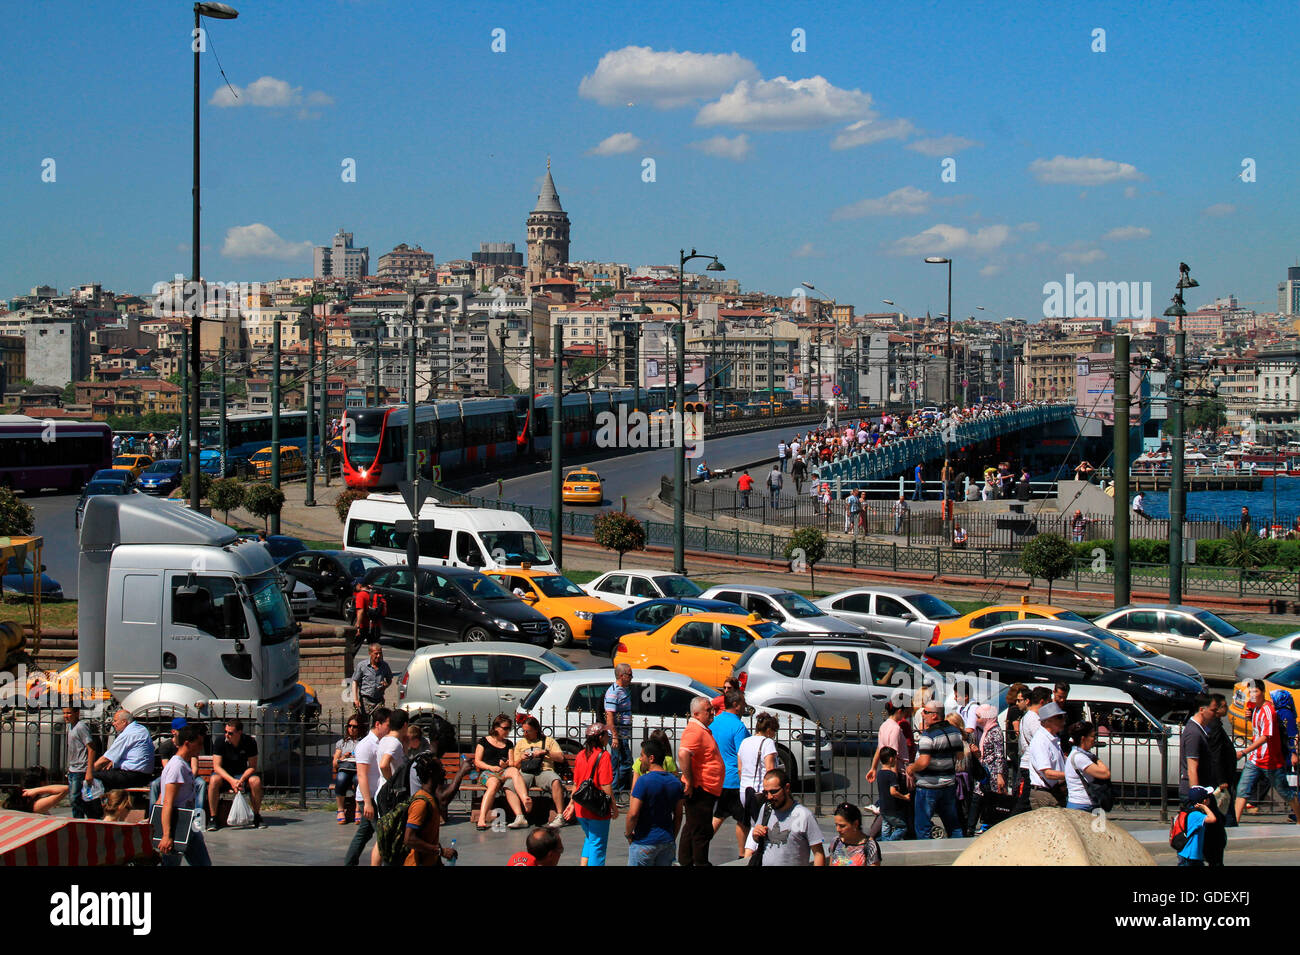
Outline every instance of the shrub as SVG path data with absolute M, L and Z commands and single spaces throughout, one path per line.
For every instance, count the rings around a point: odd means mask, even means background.
M 34 512 L 30 505 L 16 496 L 12 490 L 6 487 L 0 487 L 0 535 L 9 536 L 27 536 L 32 534 L 34 527 Z
M 1049 582 L 1048 602 L 1051 603 L 1052 583 L 1070 573 L 1074 565 L 1074 556 L 1068 543 L 1059 534 L 1039 534 L 1029 542 L 1021 553 L 1020 568 L 1032 579 L 1041 578 Z
M 199 490 L 200 494 L 200 499 L 208 499 L 213 479 L 210 475 L 200 472 Z M 187 471 L 182 477 L 180 488 L 181 498 L 188 500 L 190 496 L 191 476 Z
M 213 481 L 208 490 L 207 496 L 212 507 L 223 511 L 225 523 L 229 523 L 229 511 L 239 507 L 244 503 L 246 495 L 245 484 L 233 478 L 225 478 Z
M 620 570 L 624 554 L 628 551 L 640 551 L 645 549 L 646 539 L 645 528 L 637 519 L 623 512 L 611 511 L 597 515 L 593 523 L 594 539 L 598 545 L 617 552 L 619 556 L 618 566 Z
M 335 507 L 340 523 L 345 522 L 351 505 L 354 501 L 366 499 L 370 493 L 366 489 L 352 488 L 341 492 L 335 502 Z
M 815 591 L 815 565 L 825 557 L 827 546 L 826 536 L 818 529 L 813 527 L 806 527 L 795 531 L 790 538 L 784 553 L 785 558 L 791 561 L 791 572 L 800 569 L 797 565 L 801 560 L 810 573 L 810 589 Z
M 262 518 L 264 523 L 264 530 L 267 529 L 268 520 L 270 516 L 279 514 L 285 501 L 285 496 L 282 490 L 275 488 L 268 484 L 258 483 L 250 486 L 245 495 L 244 506 L 253 516 Z

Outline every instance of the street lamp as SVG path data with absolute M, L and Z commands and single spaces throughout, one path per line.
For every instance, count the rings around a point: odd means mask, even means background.
M 686 473 L 684 429 L 685 399 L 685 324 L 684 301 L 684 267 L 686 263 L 698 258 L 711 259 L 706 271 L 725 271 L 725 267 L 719 262 L 717 256 L 698 253 L 693 247 L 689 254 L 683 249 L 679 252 L 679 321 L 676 327 L 676 358 L 677 372 L 675 417 L 680 431 L 675 442 L 674 481 L 674 572 L 685 575 L 684 547 L 685 477 Z
M 839 385 L 841 371 L 840 348 L 840 339 L 838 331 L 838 322 L 835 312 L 838 302 L 833 298 L 828 298 L 823 291 L 816 288 L 813 284 L 806 282 L 800 282 L 803 287 L 818 294 L 821 300 L 830 304 L 834 339 L 833 346 L 833 375 L 832 398 L 835 410 L 834 420 L 838 425 L 838 397 L 835 393 L 835 387 Z M 819 329 L 818 342 L 818 376 L 819 394 L 822 374 L 821 364 L 820 331 Z M 856 387 L 854 390 L 856 403 Z
M 946 343 L 946 364 L 945 401 L 948 408 L 952 408 L 952 325 L 951 321 L 952 311 L 952 260 L 946 257 L 932 256 L 924 259 L 926 264 L 946 264 L 948 272 L 948 305 L 946 317 L 947 330 Z
M 1185 333 L 1182 320 L 1186 313 L 1183 290 L 1198 287 L 1199 283 L 1190 276 L 1190 267 L 1180 262 L 1179 270 L 1180 274 L 1172 304 L 1163 314 L 1177 319 L 1173 373 L 1167 389 L 1171 404 L 1173 443 L 1171 458 L 1171 476 L 1169 498 L 1170 525 L 1169 530 L 1169 549 L 1170 563 L 1169 592 L 1171 604 L 1180 604 L 1182 599 L 1183 525 L 1185 514 L 1185 478 L 1184 474 L 1185 426 Z
M 191 319 L 190 343 L 191 383 L 189 444 L 190 462 L 190 507 L 197 511 L 200 506 L 200 433 L 201 361 L 200 332 L 203 306 L 206 296 L 199 294 L 197 298 L 197 308 Z M 193 133 L 192 246 L 191 295 L 201 279 L 200 256 L 200 44 L 194 41 L 193 98 Z M 214 19 L 232 20 L 238 17 L 238 12 L 228 5 L 215 2 L 198 2 L 193 5 L 194 19 L 194 40 L 200 35 L 202 16 Z

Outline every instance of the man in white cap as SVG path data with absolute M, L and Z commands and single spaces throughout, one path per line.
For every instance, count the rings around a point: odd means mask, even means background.
M 1031 786 L 1030 797 L 1030 808 L 1057 807 L 1064 805 L 1058 795 L 1064 791 L 1065 763 L 1058 735 L 1064 730 L 1066 713 L 1056 702 L 1047 702 L 1037 711 L 1042 726 L 1034 735 L 1027 752 L 1028 772 Z

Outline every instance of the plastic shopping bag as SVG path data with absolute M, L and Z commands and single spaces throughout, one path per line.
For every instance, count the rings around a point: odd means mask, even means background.
M 250 826 L 253 822 L 253 811 L 246 795 L 241 792 L 235 794 L 232 805 L 227 818 L 227 824 L 231 827 Z
M 101 780 L 94 778 L 91 783 L 82 787 L 81 794 L 82 801 L 87 803 L 97 801 L 103 798 L 105 794 L 105 787 Z

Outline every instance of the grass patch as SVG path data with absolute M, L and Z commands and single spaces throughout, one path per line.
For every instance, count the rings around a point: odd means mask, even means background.
M 77 624 L 77 600 L 67 600 L 55 602 L 43 600 L 41 606 L 41 620 L 43 629 L 56 628 L 74 628 Z M 23 626 L 31 623 L 32 603 L 28 601 L 6 600 L 0 608 L 0 619 L 11 621 Z
M 1289 623 L 1271 622 L 1265 619 L 1255 618 L 1244 618 L 1224 617 L 1224 619 L 1245 631 L 1259 634 L 1270 637 L 1278 637 L 1290 635 L 1300 629 L 1297 625 Z

